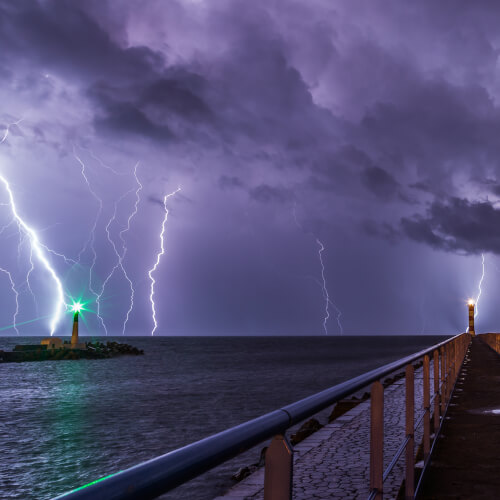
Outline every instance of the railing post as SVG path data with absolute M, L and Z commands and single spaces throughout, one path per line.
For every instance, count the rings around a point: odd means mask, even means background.
M 460 337 L 459 340 L 459 358 L 458 360 L 459 364 L 459 368 L 457 372 L 457 379 L 463 359 L 463 348 L 464 344 L 463 341 L 463 337 Z
M 426 463 L 430 452 L 430 377 L 429 356 L 425 355 L 423 361 L 423 407 L 425 412 L 424 417 L 424 433 L 423 437 L 424 459 Z
M 458 361 L 458 349 L 457 340 L 453 341 L 453 349 L 454 369 L 454 373 L 453 382 L 454 384 L 458 375 L 458 370 L 459 366 Z
M 450 395 L 454 382 L 455 382 L 456 368 L 456 356 L 455 341 L 454 341 L 450 343 L 451 354 L 452 364 L 452 376 L 450 382 Z
M 439 427 L 440 419 L 439 394 L 439 355 L 438 350 L 435 350 L 433 354 L 434 367 L 433 371 L 434 381 L 434 433 L 436 433 Z
M 285 436 L 280 434 L 275 436 L 272 440 L 266 452 L 265 461 L 264 494 L 264 500 L 292 500 L 293 460 L 293 449 Z
M 446 380 L 445 375 L 446 371 L 445 364 L 445 353 L 444 346 L 440 348 L 441 367 L 440 365 L 441 371 L 441 384 L 440 389 L 441 415 L 444 415 L 446 405 L 445 394 Z
M 377 490 L 375 500 L 382 500 L 383 496 L 383 455 L 384 433 L 384 389 L 379 380 L 372 384 L 371 391 L 371 410 L 370 433 L 370 491 Z
M 445 350 L 446 362 L 446 405 L 450 399 L 451 379 L 451 347 L 449 342 L 444 347 Z
M 453 386 L 455 382 L 456 368 L 457 368 L 456 359 L 456 352 L 455 342 L 453 342 L 452 345 L 452 350 L 453 368 L 453 372 L 452 383 L 450 389 L 450 393 L 452 392 Z
M 406 455 L 405 496 L 406 500 L 413 500 L 414 496 L 414 368 L 412 364 L 408 364 L 406 368 L 406 436 L 410 438 L 406 446 Z

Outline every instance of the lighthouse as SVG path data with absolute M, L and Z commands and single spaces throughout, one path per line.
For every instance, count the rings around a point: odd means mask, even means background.
M 78 343 L 78 324 L 79 310 L 75 310 L 73 318 L 73 327 L 72 331 L 71 344 L 72 346 L 76 346 Z
M 68 348 L 75 349 L 80 349 L 78 350 L 86 349 L 85 343 L 79 343 L 79 328 L 78 324 L 79 316 L 80 311 L 84 308 L 84 305 L 79 302 L 74 302 L 71 307 L 71 311 L 75 314 L 73 314 L 73 322 L 71 342 L 70 347 L 67 343 Z
M 475 304 L 474 300 L 470 299 L 468 303 L 468 314 L 469 322 L 468 333 L 469 333 L 474 336 L 475 335 L 474 324 L 475 308 Z

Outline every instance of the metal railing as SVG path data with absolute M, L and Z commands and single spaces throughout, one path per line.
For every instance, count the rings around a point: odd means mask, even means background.
M 290 499 L 292 494 L 293 449 L 285 437 L 287 429 L 333 404 L 373 383 L 371 391 L 370 498 L 382 498 L 383 482 L 387 475 L 383 470 L 383 387 L 380 380 L 395 371 L 406 368 L 407 436 L 395 460 L 406 452 L 406 476 L 407 494 L 413 490 L 414 452 L 414 431 L 410 421 L 413 417 L 413 363 L 424 357 L 424 381 L 429 378 L 429 355 L 433 353 L 434 365 L 434 418 L 439 423 L 439 399 L 441 403 L 441 416 L 451 393 L 451 379 L 455 380 L 470 340 L 470 334 L 462 334 L 393 362 L 257 418 L 125 470 L 100 479 L 57 497 L 66 500 L 104 500 L 151 499 L 159 496 L 236 456 L 269 438 L 273 438 L 266 455 L 265 465 L 264 498 L 273 500 Z M 430 403 L 424 398 L 425 404 L 424 428 L 429 429 Z M 436 386 L 439 361 L 436 356 L 441 356 L 441 385 Z M 429 450 L 429 431 L 424 433 L 424 450 Z
M 383 496 L 383 485 L 393 468 L 404 453 L 405 457 L 405 499 L 413 499 L 417 496 L 433 448 L 439 434 L 453 390 L 455 384 L 470 343 L 471 335 L 464 333 L 443 344 L 434 346 L 423 355 L 423 382 L 422 415 L 414 423 L 415 408 L 414 385 L 414 367 L 410 362 L 405 367 L 405 407 L 406 411 L 405 426 L 405 438 L 392 458 L 387 468 L 383 471 L 384 389 L 380 381 L 373 382 L 371 393 L 370 468 L 370 489 L 369 500 L 381 500 Z M 423 449 L 424 465 L 415 488 L 415 430 L 423 423 Z M 430 358 L 428 354 L 432 354 L 433 364 L 433 383 L 434 395 L 430 398 Z M 431 449 L 431 409 L 434 405 L 434 412 L 433 417 L 434 437 Z
M 477 338 L 479 338 L 491 348 L 499 354 L 500 354 L 500 334 L 496 333 L 485 333 L 487 334 L 482 334 Z

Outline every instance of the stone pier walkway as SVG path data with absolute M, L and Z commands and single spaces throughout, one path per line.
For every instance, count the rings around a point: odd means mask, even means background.
M 443 425 L 441 434 L 431 457 L 431 462 L 424 478 L 422 493 L 418 498 L 427 499 L 500 499 L 500 356 L 480 340 L 480 335 L 473 338 L 469 353 L 461 372 Z
M 343 415 L 294 447 L 293 500 L 306 500 L 328 498 L 346 499 L 367 498 L 369 491 L 369 451 L 370 401 L 367 400 Z M 384 469 L 388 464 L 405 437 L 405 379 L 403 378 L 386 388 L 384 395 L 385 416 L 384 427 L 385 438 L 384 449 Z M 262 500 L 264 471 L 261 469 L 215 500 Z M 384 485 L 384 499 L 396 498 L 404 476 L 404 453 Z M 415 371 L 415 423 L 422 414 L 422 369 Z M 422 426 L 415 431 L 415 444 L 421 443 L 422 438 Z

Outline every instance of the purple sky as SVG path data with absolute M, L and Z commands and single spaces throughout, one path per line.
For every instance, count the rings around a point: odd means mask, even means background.
M 322 289 L 318 239 L 324 245 L 323 260 L 329 297 L 340 311 L 344 334 L 389 334 L 456 333 L 466 328 L 466 298 L 477 295 L 483 251 L 486 270 L 476 330 L 498 331 L 500 311 L 496 306 L 500 268 L 500 129 L 499 2 L 456 1 L 289 1 L 198 0 L 56 1 L 0 0 L 0 139 L 9 125 L 17 121 L 0 147 L 0 172 L 10 183 L 21 217 L 39 232 L 40 242 L 80 263 L 73 265 L 56 256 L 49 257 L 69 295 L 83 294 L 96 307 L 88 282 L 93 255 L 88 237 L 96 221 L 93 287 L 98 290 L 117 262 L 111 241 L 119 244 L 135 201 L 134 165 L 143 188 L 137 214 L 123 237 L 128 249 L 122 263 L 136 290 L 126 334 L 150 334 L 152 326 L 148 271 L 156 260 L 163 215 L 163 197 L 180 186 L 182 190 L 168 200 L 169 215 L 165 235 L 165 253 L 155 273 L 158 334 L 180 335 L 324 334 L 325 299 Z M 0 205 L 1 242 L 0 267 L 10 272 L 19 295 L 19 323 L 50 314 L 54 298 L 54 286 L 36 260 L 29 291 L 25 280 L 30 267 L 30 240 L 11 223 L 11 207 Z M 130 290 L 119 268 L 104 288 L 101 301 L 102 317 L 110 333 L 120 333 L 129 306 Z M 0 325 L 10 326 L 16 305 L 7 273 L 0 273 L 1 302 Z M 19 326 L 20 334 L 46 334 L 49 318 Z M 103 333 L 95 314 L 86 313 L 89 334 Z M 335 306 L 330 303 L 329 335 L 339 335 Z M 70 318 L 66 315 L 57 333 L 70 333 Z M 90 191 L 76 156 L 83 161 Z M 0 203 L 9 201 L 0 184 Z

